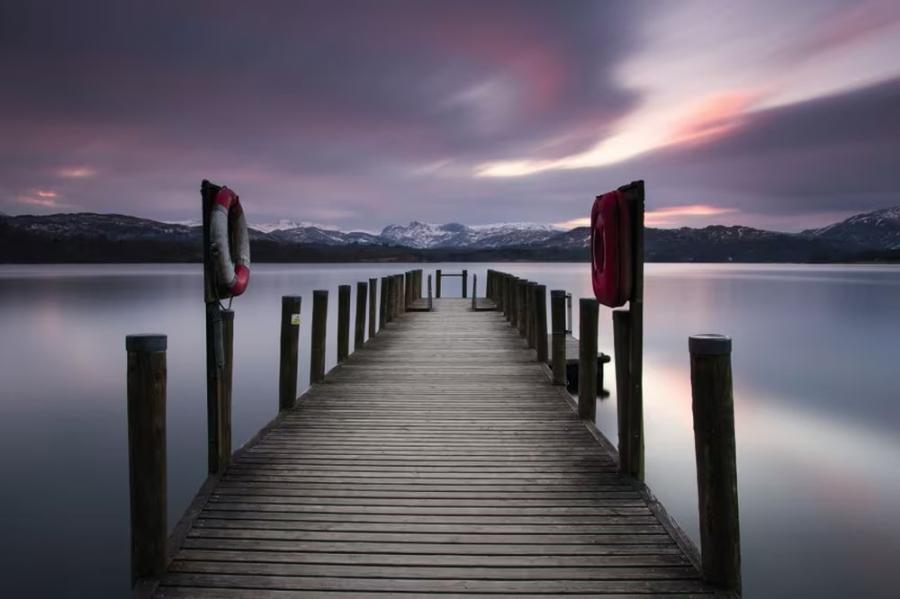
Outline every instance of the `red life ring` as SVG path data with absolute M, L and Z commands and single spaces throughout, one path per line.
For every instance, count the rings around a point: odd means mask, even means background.
M 596 198 L 591 215 L 591 247 L 592 279 L 594 294 L 599 302 L 610 307 L 618 307 L 624 305 L 631 297 L 632 279 L 631 215 L 625 194 L 619 191 L 612 191 Z
M 211 250 L 219 291 L 225 295 L 234 296 L 240 295 L 247 289 L 250 273 L 250 250 L 247 223 L 238 196 L 227 187 L 222 187 L 216 195 L 210 217 L 210 234 Z

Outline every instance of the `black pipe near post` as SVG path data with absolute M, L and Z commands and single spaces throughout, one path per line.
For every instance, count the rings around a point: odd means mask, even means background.
M 731 360 L 732 343 L 730 338 L 719 335 L 696 335 L 689 338 L 693 413 L 700 524 L 702 573 L 705 581 L 723 589 L 739 593 L 741 589 L 741 563 L 734 418 L 734 405 Z
M 128 335 L 126 339 L 127 363 L 127 400 L 131 542 L 131 583 L 133 588 L 141 579 L 158 577 L 164 573 L 167 559 L 167 533 L 166 409 L 167 366 L 166 361 L 167 339 L 166 335 Z

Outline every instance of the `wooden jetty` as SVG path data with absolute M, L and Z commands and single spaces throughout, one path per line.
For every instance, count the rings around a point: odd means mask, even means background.
M 707 565 L 640 480 L 622 471 L 616 449 L 610 445 L 541 357 L 509 319 L 526 305 L 505 302 L 513 276 L 489 271 L 487 289 L 498 311 L 473 310 L 469 299 L 432 299 L 433 310 L 417 311 L 411 308 L 420 295 L 421 273 L 382 278 L 380 315 L 385 324 L 294 402 L 281 402 L 281 413 L 208 479 L 165 545 L 165 337 L 129 337 L 129 401 L 132 479 L 133 562 L 137 596 L 218 598 L 509 597 L 735 596 L 738 586 L 715 576 L 730 564 Z M 712 490 L 707 508 L 710 552 L 727 555 L 722 548 L 735 541 L 715 464 L 698 460 L 701 489 Z M 720 400 L 726 389 L 719 384 L 727 367 L 716 339 L 701 340 L 690 348 L 699 365 L 694 382 L 708 401 Z M 298 298 L 286 298 L 282 315 L 282 390 L 296 384 Z M 534 339 L 548 341 L 545 309 L 541 332 L 540 299 L 535 296 L 525 320 L 532 321 Z M 338 330 L 349 330 L 349 310 L 341 310 Z M 703 439 L 706 448 L 718 448 L 716 433 Z M 363 335 L 365 318 L 357 317 L 356 334 Z M 550 337 L 555 354 L 563 337 Z M 566 331 L 554 316 L 553 333 Z M 598 394 L 587 378 L 587 397 Z M 325 330 L 324 322 L 312 322 L 313 329 Z M 311 362 L 322 360 L 313 347 Z M 362 282 L 357 297 L 367 296 Z

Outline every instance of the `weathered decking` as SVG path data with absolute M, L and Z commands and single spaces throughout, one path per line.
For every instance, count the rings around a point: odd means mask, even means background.
M 633 595 L 701 596 L 708 592 L 657 506 L 635 482 L 619 473 L 608 449 L 573 412 L 562 388 L 552 386 L 546 370 L 499 312 L 472 312 L 470 300 L 434 299 L 435 311 L 408 313 L 393 322 L 348 359 L 242 451 L 209 494 L 156 592 L 158 597 L 410 597 L 439 594 L 444 597 L 596 596 Z

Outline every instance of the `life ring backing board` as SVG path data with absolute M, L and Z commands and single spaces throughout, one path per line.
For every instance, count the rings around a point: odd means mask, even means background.
M 201 187 L 203 222 L 203 240 L 204 294 L 206 303 L 212 303 L 239 295 L 245 291 L 249 281 L 250 265 L 249 231 L 238 196 L 231 189 L 203 180 Z
M 643 258 L 634 246 L 643 238 L 635 228 L 643 226 L 643 210 L 637 211 L 640 201 L 634 201 L 628 185 L 619 189 L 597 196 L 592 208 L 590 229 L 591 237 L 591 273 L 592 285 L 595 296 L 601 304 L 614 308 L 622 306 L 632 299 L 635 280 L 635 263 Z

